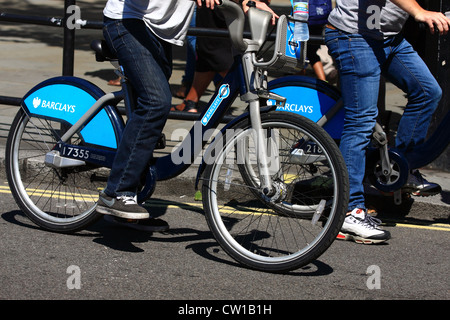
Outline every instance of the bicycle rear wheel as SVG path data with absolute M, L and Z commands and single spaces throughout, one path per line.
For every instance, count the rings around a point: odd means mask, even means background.
M 46 153 L 50 151 L 60 139 L 64 128 L 62 123 L 55 121 L 28 116 L 21 108 L 12 123 L 6 146 L 6 169 L 7 177 L 11 191 L 18 205 L 33 222 L 47 230 L 62 232 L 73 232 L 84 228 L 97 220 L 101 216 L 94 210 L 98 199 L 99 190 L 104 189 L 109 172 L 108 168 L 98 168 L 87 164 L 80 166 L 61 168 L 48 167 L 44 162 Z M 82 144 L 82 139 L 76 135 L 69 141 L 73 145 Z
M 224 250 L 237 261 L 252 268 L 265 271 L 278 272 L 296 269 L 310 263 L 322 254 L 335 239 L 342 225 L 348 201 L 348 177 L 344 161 L 336 144 L 324 130 L 311 121 L 303 117 L 283 112 L 271 112 L 260 115 L 268 151 L 269 169 L 273 183 L 274 194 L 266 195 L 260 189 L 260 182 L 253 131 L 247 118 L 236 124 L 210 147 L 215 152 L 214 162 L 207 165 L 203 178 L 202 190 L 206 219 L 213 234 Z

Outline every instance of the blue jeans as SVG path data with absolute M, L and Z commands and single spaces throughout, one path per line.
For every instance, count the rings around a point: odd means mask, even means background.
M 345 110 L 344 126 L 340 144 L 340 148 L 348 169 L 350 182 L 350 191 L 349 212 L 355 208 L 365 209 L 363 181 L 365 170 L 366 150 L 369 144 L 378 113 L 377 105 L 380 77 L 380 73 L 407 94 L 408 101 L 398 127 L 396 139 L 396 148 L 408 158 L 408 151 L 424 142 L 432 115 L 441 99 L 442 92 L 437 82 L 423 61 L 408 42 L 400 35 L 381 40 L 377 40 L 357 34 L 351 34 L 338 30 L 326 28 L 325 35 L 325 42 L 331 55 L 334 59 L 340 76 L 341 89 Z
M 116 52 L 125 74 L 133 86 L 137 100 L 136 107 L 128 120 L 115 157 L 106 188 L 104 192 L 110 196 L 127 195 L 134 196 L 143 176 L 147 171 L 149 163 L 153 156 L 153 152 L 167 119 L 171 105 L 171 91 L 168 81 L 172 71 L 172 49 L 170 44 L 161 40 L 148 29 L 143 21 L 135 19 L 115 20 L 105 18 L 103 32 L 110 49 Z

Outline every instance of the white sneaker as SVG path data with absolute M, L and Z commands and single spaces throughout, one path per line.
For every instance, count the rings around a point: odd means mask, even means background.
M 390 239 L 390 233 L 380 228 L 381 221 L 371 216 L 361 209 L 355 208 L 345 219 L 342 227 L 336 239 L 345 240 L 352 240 L 356 242 L 356 243 L 367 244 L 381 243 Z

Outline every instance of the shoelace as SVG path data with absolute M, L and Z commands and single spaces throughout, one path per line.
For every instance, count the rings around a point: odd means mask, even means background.
M 377 228 L 382 222 L 381 220 L 370 215 L 366 213 L 364 219 L 360 220 L 362 224 L 365 224 L 371 227 L 372 228 Z
M 125 205 L 132 205 L 137 204 L 136 197 L 134 196 L 129 196 L 124 195 L 117 197 L 118 200 L 123 201 Z

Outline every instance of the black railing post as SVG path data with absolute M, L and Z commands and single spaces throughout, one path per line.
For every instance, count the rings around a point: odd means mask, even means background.
M 63 57 L 62 76 L 73 76 L 74 68 L 74 58 L 75 36 L 75 28 L 68 26 L 67 22 L 71 14 L 69 10 L 68 10 L 70 6 L 75 6 L 77 0 L 65 0 L 63 25 L 64 31 Z

